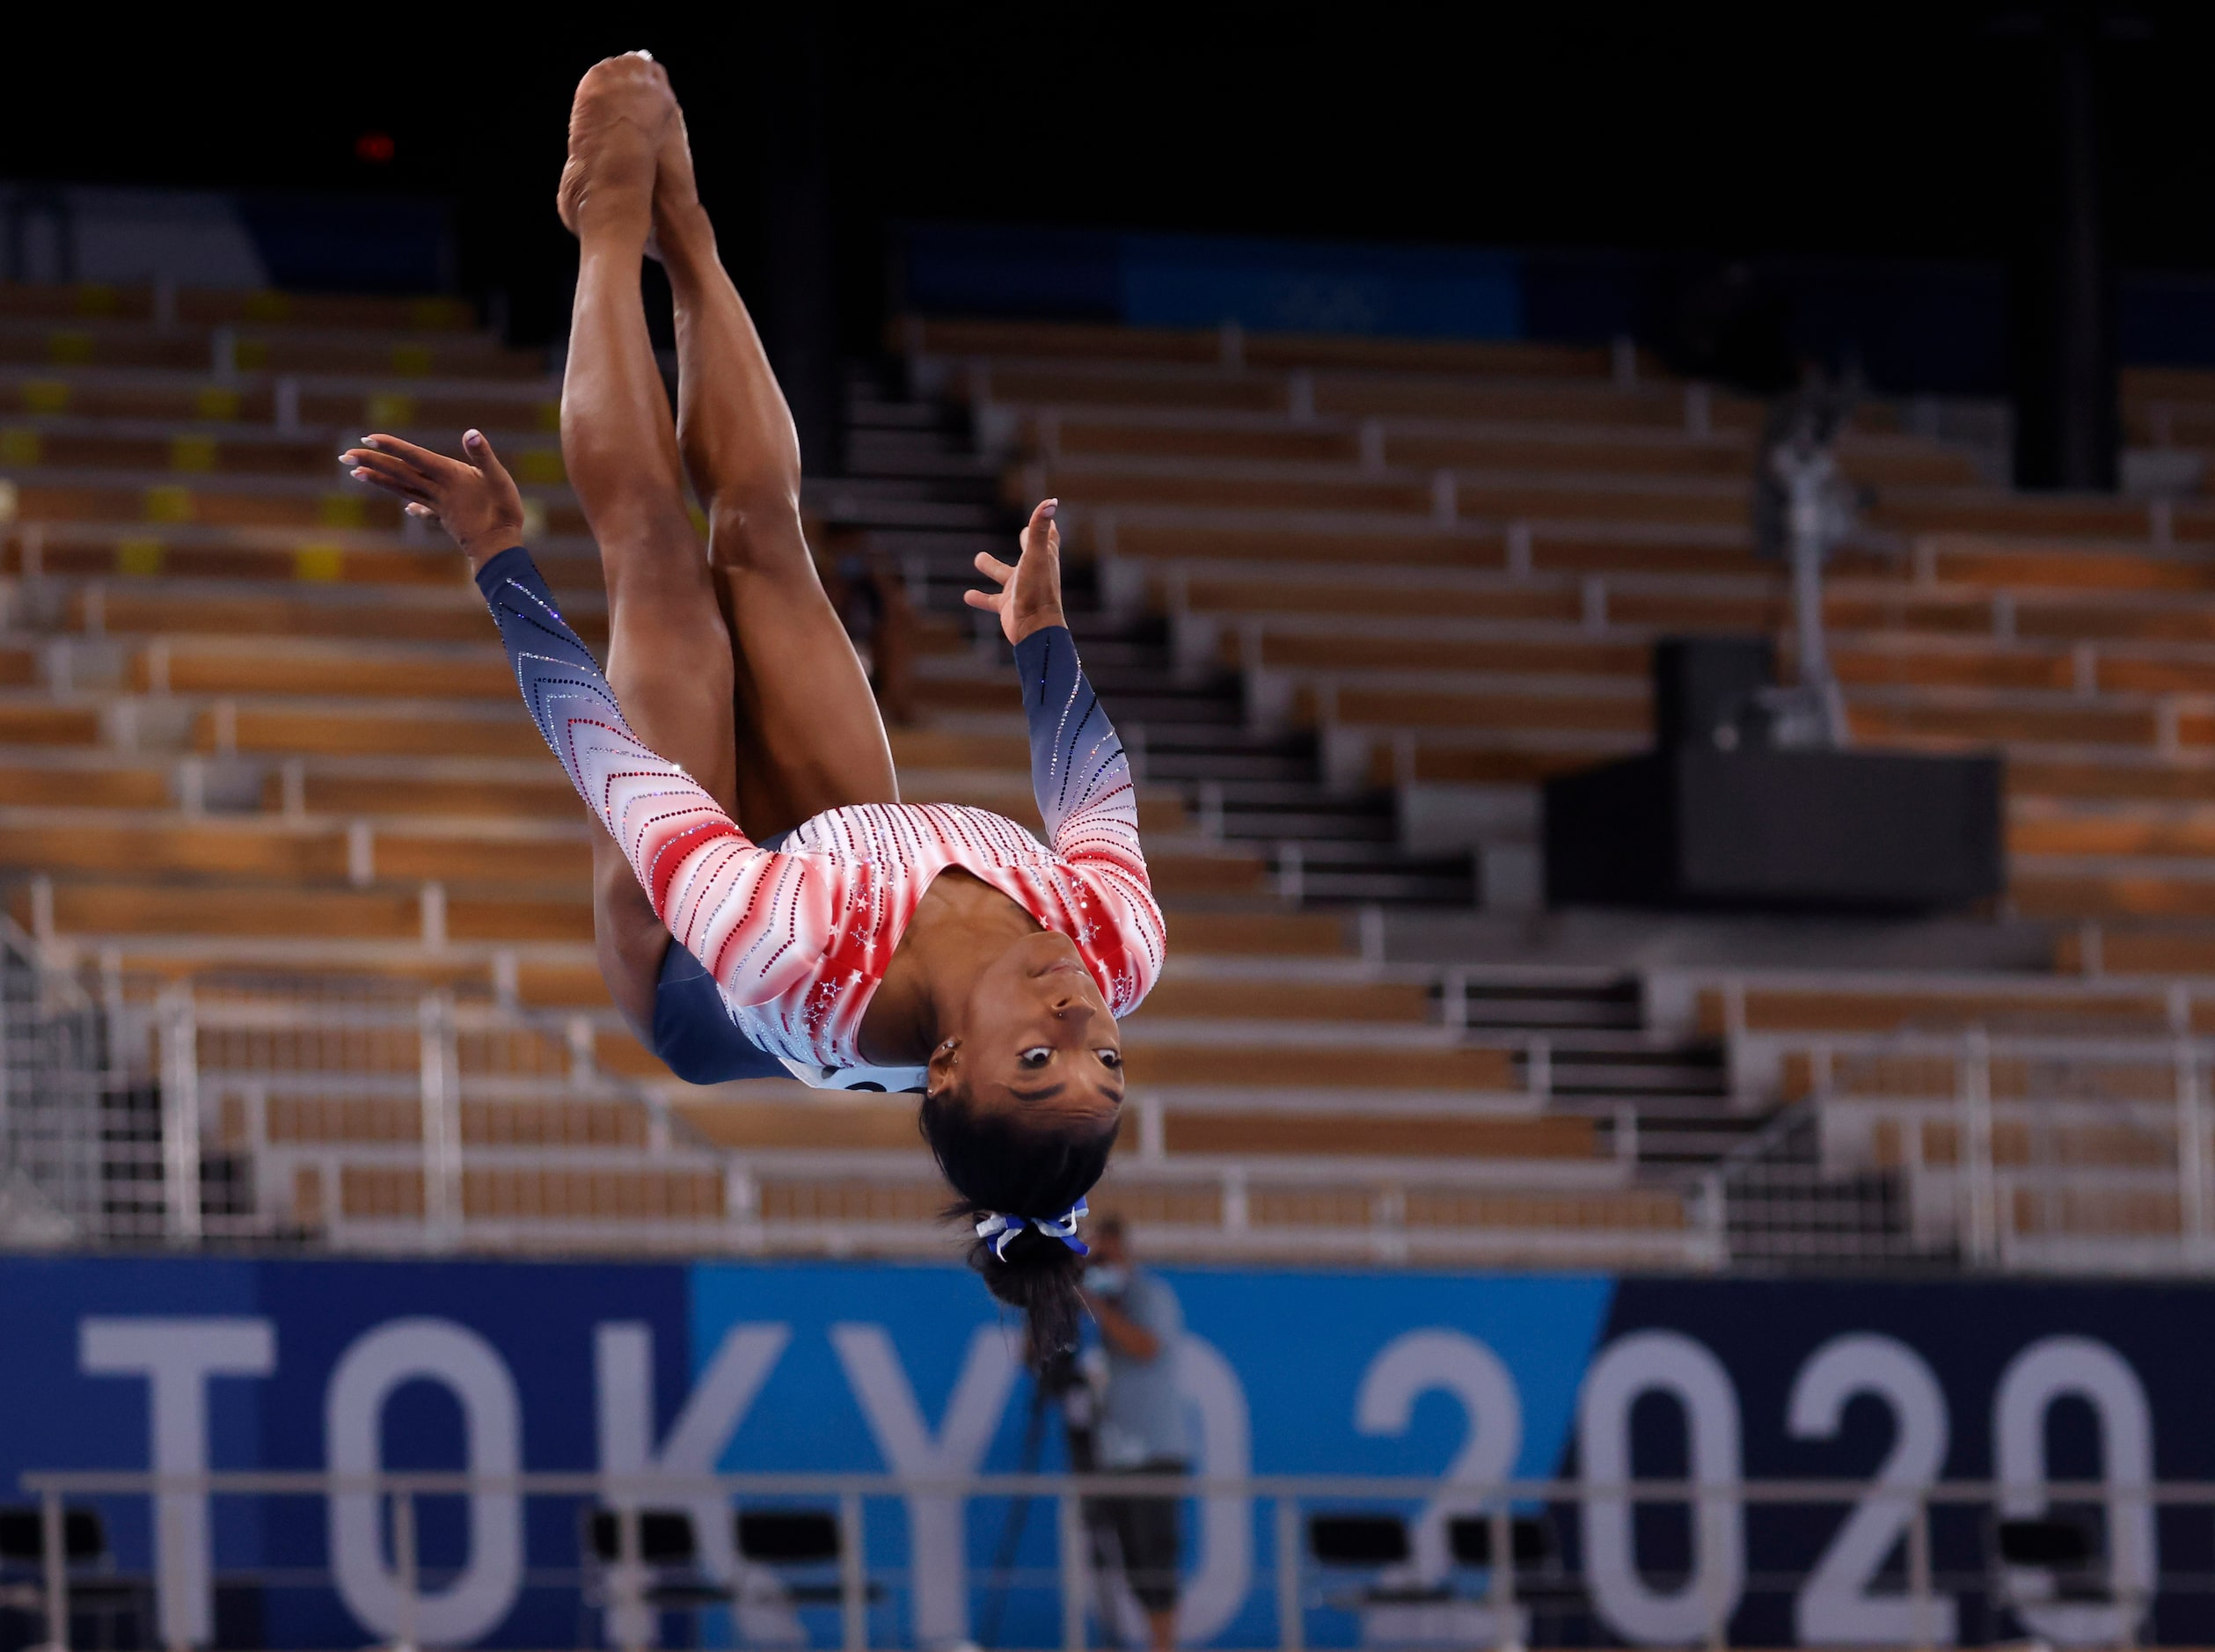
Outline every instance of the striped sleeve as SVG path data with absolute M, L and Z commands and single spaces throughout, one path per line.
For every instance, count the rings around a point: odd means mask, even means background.
M 1117 932 L 1111 948 L 1119 958 L 1108 973 L 1123 985 L 1118 1015 L 1134 1007 L 1158 976 L 1166 946 L 1166 928 L 1153 895 L 1140 839 L 1135 789 L 1129 757 L 1078 661 L 1071 633 L 1055 625 L 1031 633 L 1015 649 L 1028 731 L 1034 791 L 1050 845 L 1056 854 L 1108 896 Z
M 705 964 L 734 1004 L 759 1005 L 782 996 L 813 976 L 831 931 L 832 895 L 827 879 L 806 858 L 761 850 L 693 778 L 638 740 L 594 657 L 561 616 L 529 553 L 519 546 L 489 559 L 476 575 L 498 627 L 528 712 L 578 792 L 621 848 L 657 914 L 680 945 Z

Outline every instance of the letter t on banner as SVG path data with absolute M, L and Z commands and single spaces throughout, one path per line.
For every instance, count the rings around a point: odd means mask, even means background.
M 275 1337 L 268 1319 L 243 1318 L 86 1318 L 80 1322 L 80 1368 L 89 1375 L 144 1376 L 149 1388 L 151 1471 L 164 1477 L 198 1477 L 208 1471 L 207 1386 L 213 1376 L 267 1376 L 275 1369 Z M 155 1539 L 159 1627 L 164 1646 L 206 1645 L 213 1637 L 207 1493 L 203 1490 L 164 1489 L 157 1495 Z

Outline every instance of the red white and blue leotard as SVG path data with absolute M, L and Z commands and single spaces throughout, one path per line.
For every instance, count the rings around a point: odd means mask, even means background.
M 1005 816 L 962 805 L 865 804 L 826 810 L 782 837 L 776 848 L 757 845 L 694 779 L 636 738 L 591 654 L 561 618 L 528 552 L 517 547 L 489 560 L 478 574 L 531 715 L 578 791 L 615 838 L 674 939 L 708 970 L 734 1026 L 752 1044 L 812 1082 L 837 1085 L 837 1072 L 864 1067 L 857 1040 L 866 1009 L 932 877 L 956 866 L 1009 896 L 1042 925 L 1070 936 L 1116 1017 L 1135 1009 L 1160 974 L 1166 939 L 1141 851 L 1129 762 L 1061 626 L 1034 633 L 1015 650 L 1031 739 L 1033 782 L 1050 847 Z

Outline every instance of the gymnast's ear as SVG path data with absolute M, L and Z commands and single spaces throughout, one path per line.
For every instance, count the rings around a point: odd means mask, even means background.
M 959 1078 L 959 1054 L 961 1042 L 958 1037 L 945 1040 L 934 1049 L 926 1065 L 925 1091 L 931 1095 L 943 1094 L 954 1086 Z

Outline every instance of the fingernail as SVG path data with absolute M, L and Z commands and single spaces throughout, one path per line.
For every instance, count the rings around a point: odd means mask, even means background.
M 356 468 L 350 473 L 355 479 L 369 479 L 369 473 L 366 468 Z
M 464 433 L 464 443 L 471 446 L 483 445 L 485 439 L 479 431 L 472 429 Z

